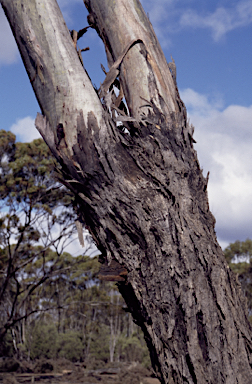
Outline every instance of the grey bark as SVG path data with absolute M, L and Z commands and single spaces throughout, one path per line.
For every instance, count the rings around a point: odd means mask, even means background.
M 131 40 L 142 40 L 129 50 L 119 67 L 121 86 L 124 92 L 130 114 L 127 124 L 128 133 L 118 127 L 113 119 L 109 108 L 101 103 L 80 63 L 64 21 L 55 1 L 23 0 L 0 0 L 10 23 L 31 82 L 44 116 L 38 115 L 36 125 L 62 167 L 63 182 L 76 194 L 83 219 L 102 253 L 101 261 L 110 263 L 116 261 L 128 270 L 126 281 L 117 284 L 136 322 L 142 327 L 150 352 L 153 365 L 162 383 L 228 383 L 248 384 L 252 382 L 251 329 L 246 316 L 246 306 L 237 280 L 226 264 L 214 230 L 215 221 L 209 209 L 207 193 L 207 179 L 203 177 L 193 145 L 193 140 L 184 105 L 179 96 L 176 85 L 151 25 L 138 0 L 84 0 L 90 14 L 89 22 L 98 32 L 105 44 L 109 64 L 111 68 Z

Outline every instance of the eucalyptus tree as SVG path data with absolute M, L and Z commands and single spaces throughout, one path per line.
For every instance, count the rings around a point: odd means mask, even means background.
M 70 34 L 55 0 L 0 0 L 12 29 L 31 83 L 41 108 L 36 120 L 37 127 L 62 169 L 62 182 L 74 192 L 78 201 L 81 219 L 85 222 L 102 254 L 101 261 L 113 266 L 112 278 L 118 280 L 119 288 L 135 320 L 143 330 L 150 353 L 153 366 L 162 383 L 252 383 L 251 333 L 244 302 L 238 283 L 226 263 L 214 230 L 215 220 L 209 209 L 207 193 L 207 179 L 203 176 L 194 147 L 193 128 L 188 122 L 185 107 L 177 90 L 175 62 L 167 63 L 151 24 L 138 0 L 83 0 L 89 13 L 88 22 L 97 32 L 104 44 L 110 69 L 99 91 L 94 89 L 88 75 L 82 66 L 75 47 L 78 33 Z
M 241 283 L 241 287 L 244 293 L 246 298 L 246 302 L 248 310 L 250 322 L 252 322 L 252 239 L 247 239 L 244 241 L 236 241 L 232 243 L 224 250 L 224 254 L 227 261 L 230 267 L 238 276 L 239 282 Z
M 40 302 L 39 287 L 54 274 L 60 257 L 66 246 L 70 244 L 76 232 L 74 219 L 76 215 L 73 210 L 72 204 L 73 200 L 73 194 L 67 191 L 54 177 L 54 161 L 49 149 L 41 138 L 29 143 L 16 143 L 13 133 L 0 130 L 0 248 L 0 302 L 1 306 L 0 325 L 0 339 L 11 329 L 18 323 L 22 326 L 29 315 L 41 309 Z

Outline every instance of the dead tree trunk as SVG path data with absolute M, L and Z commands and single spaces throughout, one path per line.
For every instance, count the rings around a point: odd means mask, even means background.
M 64 182 L 77 195 L 82 216 L 102 254 L 102 262 L 118 262 L 128 273 L 125 281 L 125 272 L 118 278 L 120 290 L 135 320 L 143 329 L 150 352 L 153 365 L 162 383 L 233 383 L 248 384 L 252 382 L 251 331 L 246 315 L 245 303 L 238 283 L 226 264 L 214 230 L 215 220 L 209 210 L 207 194 L 207 180 L 203 177 L 193 145 L 192 131 L 187 121 L 186 110 L 179 96 L 176 84 L 176 69 L 173 63 L 167 64 L 151 25 L 138 0 L 84 0 L 89 12 L 89 23 L 95 28 L 105 44 L 110 70 L 98 96 L 81 65 L 69 33 L 55 0 L 0 0 L 12 28 L 29 77 L 43 114 L 37 116 L 36 125 L 61 166 Z M 118 73 L 121 89 L 119 99 L 109 90 Z M 124 114 L 121 99 L 123 90 L 130 115 Z

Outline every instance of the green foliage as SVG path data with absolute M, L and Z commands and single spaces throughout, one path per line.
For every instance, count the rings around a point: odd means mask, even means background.
M 79 360 L 83 359 L 84 355 L 84 349 L 83 340 L 81 335 L 80 332 L 73 331 L 69 331 L 66 333 L 62 333 L 58 335 L 58 339 L 57 348 L 58 350 L 57 357 L 60 357 L 65 358 L 73 362 L 79 361 Z
M 83 359 L 87 362 L 93 361 L 105 363 L 114 359 L 125 361 L 139 360 L 144 363 L 146 356 L 146 346 L 141 332 L 133 333 L 136 328 L 128 314 L 123 309 L 125 305 L 114 283 L 100 283 L 97 277 L 99 269 L 98 259 L 82 255 L 75 257 L 64 251 L 64 247 L 75 231 L 75 214 L 72 208 L 73 196 L 53 178 L 55 164 L 47 146 L 40 138 L 30 143 L 16 143 L 14 135 L 10 132 L 0 131 L 0 282 L 0 355 L 14 354 L 13 345 L 17 346 L 20 355 L 31 359 L 63 357 L 73 361 Z M 12 330 L 12 335 L 8 332 L 5 336 L 7 328 Z
M 13 347 L 13 343 L 12 338 L 10 331 L 8 331 L 5 335 L 1 343 L 0 344 L 0 357 L 9 357 L 13 356 L 14 351 Z
M 37 201 L 39 197 L 43 195 L 47 187 L 51 184 L 50 177 L 54 168 L 54 161 L 50 153 L 48 148 L 42 139 L 35 140 L 31 143 L 13 143 L 13 137 L 10 137 L 9 147 L 12 147 L 11 158 L 8 153 L 5 153 L 6 160 L 4 164 L 4 168 L 1 175 L 2 182 L 5 182 L 1 189 L 3 193 L 2 197 L 8 197 L 7 202 L 8 205 L 15 202 L 27 201 Z M 4 140 L 6 149 L 7 143 L 6 131 L 0 131 L 0 142 Z
M 15 137 L 12 133 L 1 130 L 0 135 L 0 254 L 0 302 L 1 306 L 0 323 L 0 341 L 7 329 L 11 327 L 24 317 L 39 309 L 40 299 L 38 295 L 39 288 L 48 280 L 58 267 L 60 256 L 71 237 L 75 232 L 75 214 L 72 207 L 73 195 L 60 185 L 54 177 L 55 163 L 47 146 L 42 139 L 37 139 L 30 143 L 15 143 Z
M 227 261 L 230 267 L 234 272 L 238 274 L 238 277 L 242 287 L 242 289 L 247 299 L 248 310 L 249 312 L 249 317 L 252 323 L 252 240 L 248 239 L 242 242 L 238 241 L 232 243 L 224 250 L 224 254 Z
M 120 360 L 126 362 L 131 362 L 131 361 L 143 363 L 142 364 L 147 367 L 151 366 L 150 361 L 148 349 L 144 340 L 142 332 L 138 332 L 138 336 L 136 333 L 129 337 L 124 337 L 126 336 L 121 335 L 117 344 L 116 353 L 120 356 Z
M 47 146 L 42 139 L 37 139 L 30 143 L 15 143 L 15 136 L 8 132 L 2 130 L 0 133 L 0 148 L 3 145 L 0 152 L 0 198 L 1 200 L 0 207 L 8 207 L 8 213 L 1 217 L 2 225 L 5 223 L 4 229 L 9 228 L 18 227 L 15 233 L 16 239 L 29 228 L 29 241 L 38 241 L 38 236 L 44 235 L 33 225 L 35 220 L 31 217 L 33 210 L 35 215 L 47 214 L 52 215 L 54 210 L 59 207 L 70 207 L 73 200 L 73 196 L 56 182 L 54 175 L 55 162 Z M 20 215 L 21 211 L 25 213 L 25 220 L 21 220 Z M 60 215 L 53 215 L 54 225 L 57 218 L 58 220 Z M 61 222 L 66 217 L 66 213 L 61 213 Z
M 89 352 L 90 354 L 89 358 L 91 359 L 100 360 L 106 363 L 109 361 L 109 330 L 106 326 L 105 328 L 103 323 L 103 327 L 96 328 L 95 332 L 92 332 L 90 343 L 90 348 Z
M 114 283 L 100 283 L 97 277 L 99 267 L 97 258 L 92 258 L 85 256 L 72 257 L 69 253 L 64 252 L 54 264 L 54 274 L 29 295 L 29 299 L 26 303 L 26 309 L 33 308 L 40 308 L 41 312 L 36 313 L 24 319 L 13 328 L 19 352 L 25 358 L 29 357 L 33 360 L 40 358 L 65 358 L 74 361 L 84 360 L 86 364 L 97 367 L 109 362 L 111 358 L 111 343 L 115 342 L 115 347 L 112 353 L 114 360 L 123 362 L 138 361 L 146 366 L 150 365 L 147 348 L 141 330 L 133 322 L 129 313 L 123 310 L 125 305 Z M 46 270 L 56 256 L 54 252 L 50 251 L 44 254 L 45 263 L 39 258 L 33 259 L 32 263 L 27 264 L 26 272 L 22 279 L 28 284 L 33 282 L 36 275 L 41 274 L 41 268 Z M 10 355 L 13 351 L 12 337 L 8 341 Z M 18 337 L 19 331 L 24 335 L 23 341 Z
M 12 159 L 13 154 L 15 150 L 15 141 L 16 139 L 14 134 L 10 131 L 8 131 L 0 130 L 0 157 L 1 163 L 4 159 L 4 157 L 7 157 L 7 159 Z
M 239 241 L 232 243 L 224 250 L 224 254 L 226 259 L 229 263 L 233 263 L 237 258 L 238 263 L 242 258 L 244 262 L 245 260 L 243 259 L 248 259 L 245 261 L 250 261 L 252 257 L 252 239 L 248 239 L 244 241 L 243 242 Z
M 57 353 L 57 329 L 54 323 L 48 325 L 39 322 L 33 329 L 31 334 L 30 349 L 30 353 L 31 359 L 41 358 L 45 358 L 49 359 L 51 358 L 55 358 Z

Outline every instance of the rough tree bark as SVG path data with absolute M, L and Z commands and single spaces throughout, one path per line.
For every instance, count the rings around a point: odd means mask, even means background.
M 55 0 L 0 0 L 10 24 L 43 115 L 38 115 L 36 125 L 44 139 L 61 165 L 65 184 L 76 193 L 83 218 L 101 252 L 103 262 L 119 262 L 128 273 L 125 281 L 119 282 L 119 288 L 135 320 L 143 329 L 154 367 L 162 383 L 233 383 L 248 384 L 252 382 L 251 331 L 246 315 L 246 308 L 239 284 L 226 264 L 214 230 L 215 219 L 209 210 L 207 192 L 207 180 L 203 177 L 193 145 L 192 130 L 187 120 L 186 110 L 177 90 L 175 68 L 167 64 L 152 27 L 138 0 L 84 0 L 90 14 L 88 19 L 104 42 L 111 71 L 99 93 L 102 103 L 81 65 L 65 23 Z M 117 69 L 130 114 L 127 118 L 114 104 L 112 93 L 106 92 Z M 123 130 L 115 121 L 115 109 L 127 128 Z M 120 56 L 130 43 L 126 56 Z

